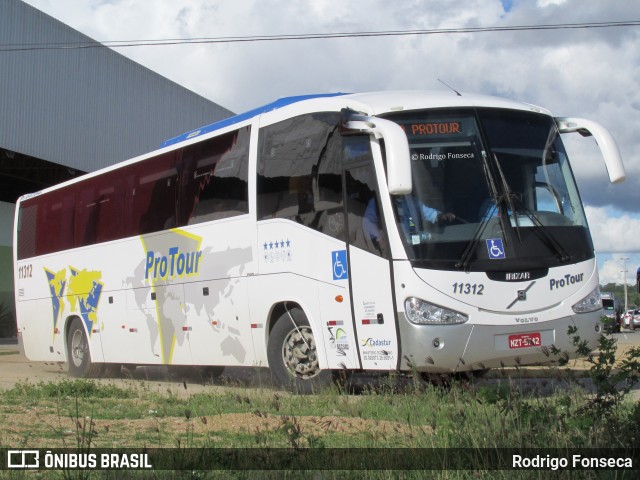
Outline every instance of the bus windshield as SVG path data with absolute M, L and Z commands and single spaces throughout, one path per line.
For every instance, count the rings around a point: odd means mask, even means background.
M 388 117 L 403 127 L 409 140 L 414 188 L 410 195 L 394 196 L 395 221 L 404 241 L 409 259 L 418 267 L 442 269 L 488 270 L 539 269 L 593 258 L 593 249 L 578 191 L 554 120 L 549 116 L 530 112 L 486 108 L 482 109 L 433 110 L 396 114 Z

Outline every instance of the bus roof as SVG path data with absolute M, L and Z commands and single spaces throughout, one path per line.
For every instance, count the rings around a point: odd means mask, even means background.
M 165 141 L 161 144 L 162 148 L 208 133 L 240 122 L 264 113 L 271 111 L 302 101 L 314 98 L 332 97 L 344 95 L 346 93 L 328 93 L 324 94 L 315 94 L 285 97 L 279 99 L 275 101 L 248 111 L 222 120 L 190 131 L 184 133 L 180 135 Z
M 313 94 L 285 97 L 270 103 L 214 123 L 189 131 L 165 141 L 161 144 L 160 148 L 164 148 L 241 122 L 262 114 L 274 111 L 303 101 L 322 98 L 345 97 L 345 108 L 350 103 L 368 110 L 370 114 L 374 115 L 378 113 L 396 109 L 399 104 L 409 109 L 419 106 L 443 107 L 448 106 L 453 107 L 474 106 L 497 107 L 526 110 L 549 114 L 545 109 L 529 104 L 498 97 L 474 94 L 465 94 L 459 95 L 449 91 L 393 91 L 391 92 L 347 93 L 333 93 Z
M 323 93 L 284 97 L 265 105 L 214 123 L 187 132 L 163 142 L 160 148 L 174 147 L 178 144 L 253 118 L 265 114 L 275 113 L 280 110 L 294 109 L 290 114 L 300 114 L 315 110 L 320 106 L 315 101 L 328 100 L 322 109 L 349 108 L 373 116 L 395 111 L 429 108 L 450 108 L 481 107 L 500 108 L 531 111 L 551 115 L 546 109 L 529 104 L 499 97 L 466 93 L 459 95 L 451 91 L 443 90 L 417 90 L 415 91 L 390 91 L 355 93 Z M 24 195 L 18 200 L 21 201 L 64 186 L 75 183 L 83 179 L 116 169 L 126 164 L 133 163 L 157 154 L 157 151 L 152 151 L 124 161 L 44 189 L 40 191 Z

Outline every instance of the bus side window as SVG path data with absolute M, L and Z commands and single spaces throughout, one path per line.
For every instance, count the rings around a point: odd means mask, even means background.
M 341 165 L 341 139 L 338 129 L 340 114 L 335 111 L 302 115 L 265 127 L 260 130 L 257 175 L 257 219 L 282 218 L 291 220 L 341 240 L 344 236 L 342 204 Z
M 74 247 L 75 196 L 76 192 L 75 188 L 70 188 L 66 190 L 59 190 L 25 200 L 20 207 L 18 231 L 19 236 L 18 249 L 18 256 L 20 260 Z
M 127 166 L 120 171 L 127 188 L 125 200 L 125 235 L 130 236 L 165 230 L 176 226 L 176 206 L 177 172 L 176 155 L 174 151 Z
M 121 237 L 123 202 L 123 183 L 119 172 L 112 172 L 88 179 L 79 183 L 78 188 L 78 197 L 76 205 L 76 246 L 81 246 L 113 240 Z
M 51 192 L 45 196 L 42 196 L 37 199 L 39 204 L 38 230 L 36 240 L 36 255 L 41 255 L 62 250 L 70 249 L 75 247 L 74 233 L 76 190 L 75 188 L 68 188 Z
M 18 213 L 18 245 L 13 247 L 17 249 L 17 256 L 19 260 L 35 256 L 36 255 L 37 225 L 38 210 L 43 207 L 39 203 L 37 197 L 23 202 Z
M 248 168 L 250 133 L 250 127 L 244 127 L 238 130 L 221 135 L 184 148 L 180 200 L 180 224 L 191 224 L 231 217 L 248 213 Z

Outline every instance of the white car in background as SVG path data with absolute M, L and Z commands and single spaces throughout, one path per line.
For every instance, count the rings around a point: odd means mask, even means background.
M 634 313 L 635 310 L 631 309 L 632 310 L 627 310 L 623 317 L 623 327 L 629 329 L 633 327 L 631 325 Z

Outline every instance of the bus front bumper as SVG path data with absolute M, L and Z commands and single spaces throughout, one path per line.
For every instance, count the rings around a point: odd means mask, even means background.
M 405 317 L 403 312 L 398 313 L 401 343 L 401 355 L 400 370 L 439 373 L 448 373 L 504 367 L 549 364 L 557 364 L 558 360 L 567 355 L 572 358 L 577 356 L 572 339 L 577 336 L 582 340 L 587 340 L 590 348 L 596 348 L 598 338 L 603 331 L 603 326 L 600 321 L 600 311 L 590 313 L 568 316 L 554 320 L 529 324 L 505 325 L 466 324 L 454 325 L 418 325 L 410 323 Z M 577 332 L 569 335 L 569 327 L 577 327 Z

